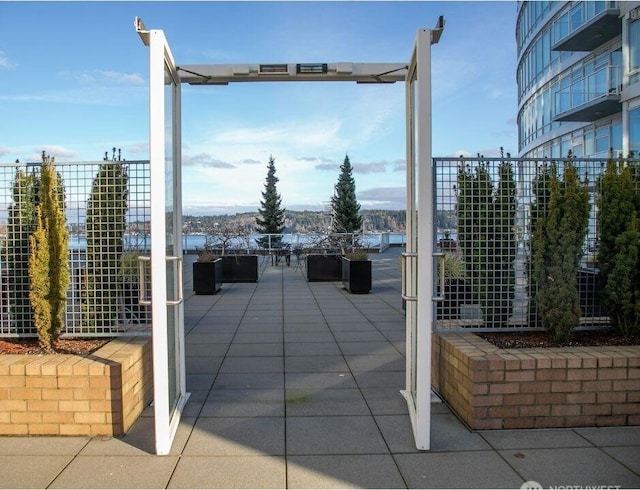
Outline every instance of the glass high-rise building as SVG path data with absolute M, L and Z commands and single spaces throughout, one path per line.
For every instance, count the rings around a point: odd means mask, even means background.
M 607 158 L 611 148 L 616 156 L 621 153 L 626 156 L 631 152 L 637 157 L 640 153 L 640 2 L 589 1 L 558 2 L 554 1 L 519 1 L 516 34 L 518 50 L 517 82 L 518 86 L 518 148 L 520 157 L 565 157 L 570 150 L 578 158 Z

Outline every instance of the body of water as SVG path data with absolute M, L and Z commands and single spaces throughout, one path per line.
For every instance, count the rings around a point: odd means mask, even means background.
M 385 242 L 387 236 L 389 245 L 394 246 L 400 246 L 406 244 L 406 234 L 402 232 L 392 232 L 388 233 L 370 233 L 359 236 L 362 244 L 370 248 L 376 248 L 380 246 L 381 241 Z M 306 234 L 283 234 L 283 242 L 291 245 L 292 248 L 318 243 L 322 235 Z M 125 235 L 124 239 L 125 243 L 125 249 L 132 250 L 148 250 L 150 247 L 150 236 L 146 235 Z M 183 235 L 183 249 L 186 251 L 193 251 L 202 249 L 205 245 L 206 239 L 206 235 Z M 69 248 L 73 250 L 86 250 L 86 238 L 83 236 L 71 236 L 69 242 Z M 263 235 L 254 234 L 249 236 L 243 243 L 238 242 L 230 244 L 242 248 L 255 248 L 257 239 Z M 456 240 L 456 233 L 448 233 L 448 238 Z M 438 233 L 437 240 L 444 239 L 444 233 Z

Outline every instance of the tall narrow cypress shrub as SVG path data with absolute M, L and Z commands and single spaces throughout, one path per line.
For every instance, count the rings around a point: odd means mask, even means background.
M 580 181 L 576 168 L 569 158 L 565 163 L 561 180 L 553 166 L 553 173 L 548 175 L 549 193 L 548 205 L 543 216 L 538 216 L 533 241 L 532 267 L 536 285 L 536 294 L 535 298 L 538 316 L 542 324 L 550 333 L 556 343 L 566 343 L 580 319 L 579 294 L 576 275 L 583 252 L 583 246 L 587 231 L 590 206 L 587 185 Z
M 128 178 L 122 162 L 118 161 L 106 161 L 101 165 L 93 182 L 87 205 L 86 226 L 87 247 L 86 252 L 86 281 L 82 309 L 84 326 L 89 328 L 108 329 L 117 325 L 119 305 L 119 299 L 122 294 L 120 267 L 120 260 L 124 247 L 128 190 Z
M 39 193 L 39 202 L 36 209 L 36 229 L 30 239 L 29 275 L 31 284 L 30 297 L 34 313 L 34 320 L 40 343 L 43 347 L 50 350 L 64 328 L 67 297 L 67 291 L 70 282 L 68 241 L 69 237 L 66 222 L 64 199 L 64 187 L 61 177 L 55 170 L 53 158 L 43 156 Z
M 277 236 L 271 236 L 271 246 L 278 246 L 283 238 L 279 235 L 284 231 L 284 217 L 285 209 L 281 207 L 282 203 L 281 197 L 277 190 L 277 183 L 279 180 L 276 176 L 276 170 L 274 157 L 270 156 L 267 168 L 267 173 L 264 190 L 262 193 L 261 207 L 259 209 L 259 217 L 256 218 L 256 232 L 263 234 L 274 234 Z M 269 246 L 269 239 L 265 237 L 258 240 L 259 244 L 264 247 Z
M 545 218 L 549 205 L 551 190 L 551 183 L 553 179 L 557 178 L 557 168 L 556 164 L 552 162 L 548 165 L 546 162 L 536 169 L 536 173 L 532 183 L 532 192 L 533 200 L 530 206 L 529 237 L 528 243 L 529 247 L 529 255 L 527 261 L 527 270 L 529 271 L 528 290 L 529 322 L 529 326 L 538 326 L 538 322 L 542 320 L 537 313 L 537 306 L 536 297 L 538 288 L 537 283 L 537 278 L 533 266 L 533 259 L 536 255 L 537 251 L 536 247 L 542 244 L 542 240 L 535 237 L 539 222 Z
M 615 160 L 610 158 L 605 172 L 600 178 L 598 184 L 598 222 L 599 238 L 598 261 L 603 289 L 603 301 L 605 309 L 613 324 L 625 335 L 631 335 L 640 332 L 640 264 L 638 255 L 640 247 L 640 165 L 636 161 Z
M 7 263 L 7 290 L 10 321 L 13 330 L 18 333 L 25 333 L 31 330 L 33 323 L 33 313 L 29 297 L 30 293 L 29 266 L 29 238 L 35 229 L 36 217 L 38 178 L 35 174 L 28 174 L 18 168 L 12 187 L 13 202 L 8 210 L 6 259 Z
M 498 166 L 498 185 L 493 182 L 488 162 L 481 162 L 474 169 L 463 163 L 459 168 L 457 188 L 458 194 L 457 212 L 458 220 L 458 243 L 464 259 L 466 274 L 466 278 L 471 284 L 475 300 L 482 308 L 485 327 L 497 327 L 505 325 L 511 315 L 515 283 L 514 263 L 517 247 L 515 236 L 516 198 L 516 189 L 514 176 L 510 161 L 506 160 Z

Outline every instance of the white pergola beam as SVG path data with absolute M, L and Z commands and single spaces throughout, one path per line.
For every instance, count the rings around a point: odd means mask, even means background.
M 194 85 L 225 85 L 232 82 L 287 81 L 342 81 L 362 83 L 392 83 L 405 80 L 407 71 L 407 63 L 360 63 L 339 62 L 335 63 L 277 63 L 255 64 L 211 64 L 179 65 L 178 72 L 182 82 Z

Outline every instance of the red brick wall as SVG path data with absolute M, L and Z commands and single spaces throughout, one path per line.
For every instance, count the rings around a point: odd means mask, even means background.
M 432 377 L 433 387 L 471 428 L 478 429 L 640 425 L 640 346 L 610 347 L 581 347 L 534 349 L 501 349 L 473 334 L 433 334 Z

